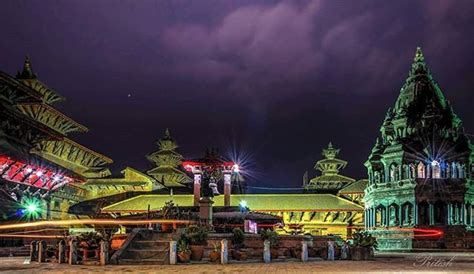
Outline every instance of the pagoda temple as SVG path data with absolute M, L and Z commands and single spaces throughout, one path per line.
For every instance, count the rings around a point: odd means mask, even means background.
M 340 170 L 344 168 L 347 164 L 347 162 L 336 158 L 340 150 L 334 148 L 330 141 L 327 148 L 322 150 L 322 154 L 325 158 L 317 162 L 314 168 L 322 173 L 321 175 L 314 178 L 310 180 L 308 184 L 304 185 L 305 190 L 308 192 L 326 192 L 335 193 L 344 187 L 355 181 L 354 179 L 344 176 L 339 174 Z
M 474 149 L 464 131 L 461 120 L 453 111 L 450 103 L 445 97 L 430 73 L 421 49 L 417 48 L 411 68 L 393 108 L 389 108 L 380 130 L 381 136 L 377 140 L 365 164 L 369 179 L 365 197 L 365 225 L 378 239 L 380 249 L 392 250 L 397 249 L 408 250 L 418 248 L 470 248 L 474 247 L 473 220 L 474 187 L 472 183 L 472 172 L 474 157 Z
M 184 187 L 193 181 L 186 173 L 183 168 L 182 165 L 183 156 L 175 151 L 179 145 L 170 137 L 170 131 L 166 129 L 164 137 L 157 142 L 159 150 L 148 155 L 147 159 L 154 163 L 156 167 L 146 172 L 146 173 L 154 178 L 159 182 L 166 187 Z

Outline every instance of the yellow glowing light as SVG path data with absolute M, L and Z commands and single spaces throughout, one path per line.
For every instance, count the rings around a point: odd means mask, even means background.
M 42 221 L 30 222 L 11 224 L 0 225 L 0 230 L 14 229 L 19 228 L 41 227 L 44 226 L 69 226 L 85 224 L 94 225 L 137 225 L 160 224 L 186 224 L 186 225 L 195 223 L 194 221 L 182 220 L 166 220 L 162 219 L 142 220 L 132 220 L 100 219 L 85 219 L 83 220 L 68 220 L 46 221 Z

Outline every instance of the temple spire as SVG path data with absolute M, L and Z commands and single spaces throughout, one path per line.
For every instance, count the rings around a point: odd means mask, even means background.
M 414 62 L 424 62 L 424 57 L 423 53 L 421 49 L 421 47 L 417 47 L 415 55 Z
M 410 76 L 413 76 L 423 74 L 429 74 L 429 71 L 425 62 L 425 60 L 421 47 L 417 47 L 416 49 L 415 56 L 413 60 L 412 68 L 411 68 L 410 72 Z
M 37 77 L 32 68 L 32 66 L 30 60 L 28 56 L 26 56 L 25 59 L 22 72 L 20 73 L 19 71 L 17 74 L 17 78 L 20 79 L 36 79 Z

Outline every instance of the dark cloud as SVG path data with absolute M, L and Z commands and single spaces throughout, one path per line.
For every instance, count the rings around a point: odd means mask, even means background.
M 89 134 L 72 136 L 76 140 L 115 159 L 117 171 L 127 164 L 144 170 L 148 165 L 144 155 L 156 148 L 154 142 L 169 126 L 186 156 L 196 157 L 209 145 L 220 145 L 224 152 L 234 145 L 251 156 L 258 179 L 252 183 L 270 186 L 296 186 L 300 184 L 303 172 L 311 169 L 320 156 L 320 149 L 330 141 L 342 149 L 341 157 L 349 161 L 346 173 L 357 178 L 365 176 L 364 162 L 374 141 L 387 108 L 393 104 L 407 74 L 416 46 L 422 46 L 434 76 L 462 119 L 468 132 L 474 132 L 474 120 L 470 112 L 472 101 L 474 32 L 474 3 L 470 1 L 426 0 L 422 1 L 219 1 L 215 0 L 197 1 L 6 1 L 0 3 L 0 23 L 4 37 L 0 41 L 0 69 L 13 74 L 19 67 L 25 54 L 29 54 L 40 78 L 66 97 L 67 101 L 58 107 L 70 116 L 91 127 Z

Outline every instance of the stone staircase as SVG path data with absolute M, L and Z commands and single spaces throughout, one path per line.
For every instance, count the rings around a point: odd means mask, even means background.
M 169 239 L 167 234 L 142 229 L 140 230 L 136 229 L 127 238 L 122 247 L 113 254 L 111 258 L 111 263 L 124 265 L 129 264 L 153 264 L 160 265 L 169 264 Z

